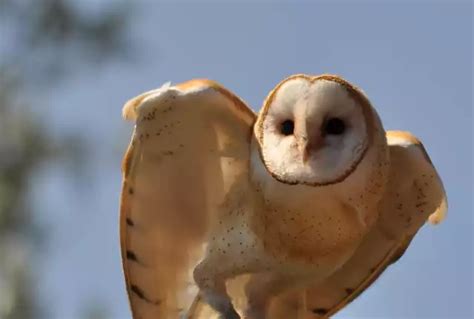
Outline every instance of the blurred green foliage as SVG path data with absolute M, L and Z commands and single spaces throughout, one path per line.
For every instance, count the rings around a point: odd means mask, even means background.
M 86 63 L 95 63 L 115 57 L 118 52 L 126 52 L 127 42 L 125 33 L 129 8 L 125 3 L 110 2 L 101 10 L 88 10 L 86 6 L 79 6 L 78 2 L 63 0 L 32 0 L 28 1 L 8 0 L 0 0 L 0 36 L 3 42 L 0 46 L 0 310 L 0 319 L 23 319 L 48 317 L 48 306 L 39 304 L 36 294 L 36 282 L 35 277 L 39 275 L 35 266 L 35 252 L 44 240 L 44 235 L 34 221 L 34 209 L 28 201 L 30 179 L 43 162 L 59 156 L 73 160 L 80 144 L 80 137 L 69 136 L 63 140 L 52 139 L 43 123 L 36 117 L 28 100 L 28 93 L 36 79 L 41 78 L 41 84 L 53 89 L 55 81 L 68 76 L 75 66 Z M 85 307 L 84 318 L 106 318 L 106 310 L 101 304 L 96 304 Z

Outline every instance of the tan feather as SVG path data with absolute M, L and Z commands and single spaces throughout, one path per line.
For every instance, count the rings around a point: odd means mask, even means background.
M 405 252 L 413 238 L 429 217 L 440 221 L 445 215 L 447 207 L 446 195 L 441 181 L 427 154 L 420 141 L 408 132 L 388 131 L 387 140 L 390 148 L 391 164 L 391 174 L 389 180 L 388 190 L 383 200 L 380 215 L 377 223 L 373 229 L 366 237 L 351 259 L 340 269 L 322 283 L 308 289 L 306 298 L 309 318 L 325 318 L 334 314 L 353 300 L 373 283 L 384 271 L 391 264 L 397 261 Z
M 206 319 L 217 318 L 218 314 L 200 300 L 191 273 L 201 258 L 208 241 L 208 234 L 223 220 L 217 215 L 226 194 L 237 184 L 244 188 L 237 178 L 248 175 L 252 128 L 256 120 L 255 114 L 236 96 L 215 82 L 207 80 L 194 80 L 175 86 L 168 85 L 145 93 L 126 103 L 123 113 L 125 118 L 135 120 L 136 125 L 132 140 L 123 162 L 123 186 L 121 200 L 121 245 L 125 279 L 134 318 L 178 318 L 189 308 L 193 319 Z M 375 214 L 368 233 L 363 238 L 355 252 L 340 268 L 317 284 L 298 290 L 290 291 L 274 299 L 268 313 L 270 319 L 297 318 L 327 318 L 347 305 L 375 281 L 387 267 L 401 257 L 420 228 L 428 219 L 433 223 L 439 223 L 444 218 L 447 207 L 446 196 L 440 179 L 421 142 L 408 132 L 390 131 L 387 135 L 390 157 L 390 174 L 385 192 L 381 192 L 373 207 L 379 207 L 380 215 Z M 236 310 L 241 313 L 247 302 L 242 286 L 256 274 L 237 277 L 226 284 Z M 201 279 L 207 277 L 217 264 L 213 262 L 210 269 L 206 268 Z M 381 137 L 386 155 L 384 131 L 380 129 L 377 134 Z M 379 164 L 388 169 L 386 158 Z M 385 185 L 385 179 L 378 178 L 379 183 Z
M 231 184 L 236 171 L 248 170 L 248 145 L 255 116 L 245 103 L 217 83 L 205 80 L 197 80 L 176 86 L 166 86 L 143 94 L 127 103 L 124 108 L 124 118 L 136 120 L 136 127 L 123 162 L 123 180 L 121 200 L 120 231 L 123 267 L 133 318 L 176 318 L 188 308 L 197 291 L 190 276 L 194 267 L 201 257 L 209 229 L 226 188 Z
M 390 149 L 391 167 L 388 190 L 383 200 L 380 215 L 374 227 L 367 235 L 352 257 L 339 270 L 322 282 L 306 289 L 306 295 L 305 302 L 307 309 L 305 318 L 329 318 L 347 305 L 361 294 L 374 282 L 378 279 L 388 266 L 398 261 L 405 252 L 415 235 L 428 219 L 435 225 L 445 217 L 447 208 L 447 200 L 443 185 L 428 155 L 421 142 L 414 136 L 408 132 L 396 131 L 387 131 L 387 140 Z M 275 299 L 270 310 L 270 318 L 280 318 L 281 314 L 287 311 L 288 305 L 294 303 L 293 298 L 300 293 L 296 292 L 291 297 L 283 296 Z M 293 315 L 286 315 L 294 318 L 298 312 L 295 308 Z

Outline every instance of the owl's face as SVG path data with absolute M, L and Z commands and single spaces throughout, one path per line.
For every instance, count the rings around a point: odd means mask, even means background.
M 289 78 L 280 83 L 270 94 L 267 98 L 257 121 L 255 129 L 256 135 L 260 145 L 260 154 L 265 166 L 272 176 L 282 182 L 292 184 L 325 185 L 336 183 L 342 181 L 357 167 L 370 143 L 370 114 L 368 101 L 361 92 L 339 77 L 325 75 L 317 77 L 311 77 L 303 75 L 297 75 Z

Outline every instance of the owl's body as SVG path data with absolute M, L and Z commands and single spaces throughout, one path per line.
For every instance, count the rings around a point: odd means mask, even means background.
M 308 190 L 306 186 L 279 189 L 278 185 L 263 185 L 254 182 L 246 176 L 242 176 L 229 193 L 218 213 L 216 229 L 211 232 L 204 260 L 199 264 L 194 272 L 194 277 L 204 296 L 208 293 L 208 302 L 223 313 L 228 312 L 228 299 L 221 299 L 226 293 L 224 287 L 225 281 L 239 275 L 249 273 L 262 275 L 262 279 L 248 284 L 247 291 L 251 300 L 258 305 L 268 302 L 267 298 L 284 290 L 310 281 L 314 282 L 326 277 L 346 261 L 350 257 L 368 227 L 361 217 L 354 215 L 353 208 L 342 199 Z M 333 233 L 331 229 L 338 229 Z
M 203 307 L 201 299 L 210 305 L 224 318 L 273 319 L 303 314 L 326 315 L 368 286 L 366 278 L 376 278 L 388 263 L 384 258 L 407 245 L 429 214 L 435 212 L 445 199 L 439 180 L 427 180 L 428 176 L 434 176 L 432 166 L 423 164 L 425 177 L 417 179 L 419 193 L 410 191 L 417 168 L 404 180 L 393 169 L 405 155 L 391 147 L 378 116 L 363 93 L 341 78 L 327 75 L 316 77 L 297 75 L 282 81 L 269 95 L 259 115 L 255 116 L 238 97 L 214 82 L 194 81 L 145 93 L 126 104 L 124 116 L 137 120 L 134 136 L 124 163 L 124 180 L 121 209 L 122 249 L 125 275 L 134 316 L 138 318 L 175 318 L 188 309 L 196 291 L 190 288 L 194 279 L 200 292 L 189 312 L 192 318 L 212 318 Z M 417 193 L 416 208 L 425 206 L 423 213 L 414 217 L 411 209 L 394 217 L 392 206 L 406 203 L 406 197 Z M 246 287 L 240 292 L 226 285 L 233 279 Z M 409 138 L 401 133 L 393 134 L 392 139 L 400 138 L 402 145 Z M 378 248 L 378 243 L 388 235 L 389 241 Z M 339 278 L 352 287 L 340 288 Z M 377 247 L 371 260 L 369 256 L 374 243 Z M 245 299 L 245 305 L 240 304 L 239 299 Z M 427 186 L 436 185 L 431 192 Z

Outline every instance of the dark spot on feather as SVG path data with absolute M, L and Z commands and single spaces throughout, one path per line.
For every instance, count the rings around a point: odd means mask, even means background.
M 425 201 L 423 202 L 418 203 L 414 206 L 417 208 L 418 208 L 427 204 L 427 202 Z
M 345 290 L 348 295 L 351 295 L 354 291 L 354 289 L 350 288 L 346 288 Z
M 138 260 L 135 253 L 132 251 L 128 250 L 127 249 L 126 254 L 127 259 L 137 262 L 138 262 Z
M 130 290 L 134 293 L 141 299 L 148 303 L 156 305 L 158 305 L 162 302 L 160 300 L 154 301 L 146 297 L 142 289 L 137 286 L 138 285 L 131 284 L 130 289 Z
M 322 315 L 323 315 L 327 314 L 328 310 L 329 309 L 323 308 L 316 308 L 311 311 L 315 314 Z
M 128 191 L 129 194 L 132 195 L 134 194 L 134 190 L 131 186 Z
M 127 225 L 132 226 L 134 226 L 134 222 L 129 218 L 126 218 L 126 221 Z

